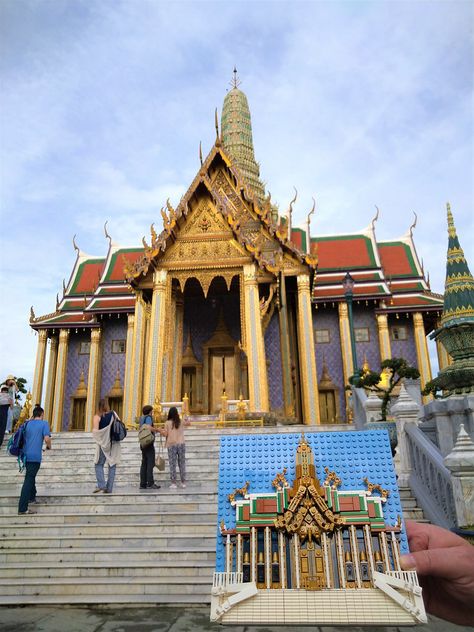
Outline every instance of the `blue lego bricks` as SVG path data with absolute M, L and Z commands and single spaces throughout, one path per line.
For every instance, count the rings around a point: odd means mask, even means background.
M 338 490 L 354 490 L 367 489 L 363 480 L 366 476 L 373 483 L 377 483 L 390 492 L 387 500 L 383 505 L 384 520 L 387 525 L 395 525 L 399 516 L 403 515 L 390 446 L 389 436 L 386 430 L 371 431 L 329 432 L 305 432 L 305 437 L 313 452 L 317 475 L 321 484 L 326 478 L 324 467 L 334 470 L 343 481 Z M 227 528 L 235 528 L 235 509 L 228 500 L 228 495 L 244 485 L 246 481 L 250 482 L 248 493 L 274 492 L 272 481 L 277 473 L 287 467 L 286 478 L 291 486 L 295 476 L 295 455 L 302 433 L 284 433 L 280 434 L 238 435 L 222 436 L 220 442 L 219 478 L 218 487 L 218 526 L 223 520 Z M 225 571 L 224 543 L 218 528 L 216 552 L 216 571 Z M 401 535 L 401 553 L 408 552 L 408 545 L 404 529 Z

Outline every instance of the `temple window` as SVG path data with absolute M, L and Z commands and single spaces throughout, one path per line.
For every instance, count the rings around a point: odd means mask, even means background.
M 113 340 L 112 343 L 112 353 L 117 354 L 121 354 L 125 353 L 126 344 L 126 340 L 124 339 L 120 339 L 122 340 Z
M 316 329 L 315 332 L 315 339 L 316 343 L 320 344 L 323 343 L 329 343 L 330 341 L 330 333 L 328 329 Z
M 355 341 L 361 343 L 370 341 L 370 337 L 369 330 L 368 328 L 355 328 L 354 332 L 355 334 Z
M 407 340 L 408 336 L 407 331 L 407 327 L 405 326 L 395 326 L 391 328 L 392 338 L 394 340 Z
M 81 355 L 88 355 L 90 354 L 90 350 L 91 344 L 90 342 L 80 342 L 79 347 L 78 354 Z

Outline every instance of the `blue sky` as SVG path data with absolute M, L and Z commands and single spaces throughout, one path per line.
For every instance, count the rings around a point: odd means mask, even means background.
M 76 256 L 71 242 L 74 234 L 81 249 L 90 254 L 105 254 L 107 245 L 102 228 L 105 221 L 114 240 L 125 245 L 138 244 L 153 220 L 161 226 L 159 210 L 168 196 L 175 206 L 197 172 L 199 141 L 207 154 L 214 140 L 214 109 L 221 107 L 235 63 L 251 108 L 256 157 L 273 200 L 285 211 L 296 187 L 299 193 L 293 223 L 303 222 L 315 196 L 318 206 L 311 233 L 329 234 L 358 231 L 370 222 L 376 205 L 382 210 L 376 229 L 378 240 L 403 236 L 418 212 L 415 242 L 435 291 L 443 291 L 447 239 L 445 205 L 449 199 L 464 249 L 473 269 L 473 2 L 382 2 L 162 2 L 147 0 L 0 0 L 0 78 L 1 83 L 0 204 L 1 342 L 0 375 L 10 372 L 32 379 L 37 340 L 28 325 L 30 304 L 38 315 L 54 311 L 56 293 L 61 291 L 63 276 L 67 281 Z

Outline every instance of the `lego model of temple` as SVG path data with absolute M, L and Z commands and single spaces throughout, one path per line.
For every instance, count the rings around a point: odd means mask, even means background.
M 391 461 L 386 432 L 364 433 L 320 433 L 301 437 L 296 449 L 294 476 L 291 484 L 287 466 L 272 480 L 273 492 L 254 490 L 252 479 L 262 481 L 262 475 L 253 468 L 260 466 L 265 476 L 289 449 L 292 437 L 271 436 L 263 446 L 250 436 L 242 453 L 241 438 L 226 437 L 221 448 L 221 475 L 224 480 L 219 487 L 220 536 L 217 553 L 217 569 L 212 590 L 211 619 L 226 624 L 276 624 L 406 625 L 427 622 L 416 573 L 400 570 L 400 553 L 407 550 L 400 513 L 391 525 L 385 518 L 385 506 L 390 499 L 391 506 L 388 512 L 392 517 L 400 508 L 395 479 L 391 472 Z M 318 445 L 321 459 L 331 464 L 346 462 L 341 468 L 352 482 L 360 478 L 358 488 L 341 488 L 343 482 L 338 472 L 325 465 L 323 482 L 318 478 L 311 443 Z M 244 486 L 224 496 L 231 482 L 228 471 L 234 471 L 237 476 L 250 475 Z M 375 474 L 386 486 L 370 479 Z M 226 504 L 232 508 L 234 514 L 231 518 Z M 368 475 L 362 477 L 363 467 Z

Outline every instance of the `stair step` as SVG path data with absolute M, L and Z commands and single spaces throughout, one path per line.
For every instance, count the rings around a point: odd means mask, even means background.
M 99 549 L 103 546 L 105 542 L 119 549 L 123 546 L 138 547 L 145 546 L 178 547 L 186 541 L 192 541 L 195 532 L 188 533 L 160 534 L 152 536 L 140 534 L 121 536 L 114 533 L 87 535 L 77 535 L 73 536 L 63 534 L 59 536 L 23 536 L 21 540 L 15 537 L 4 537 L 0 542 L 0 551 L 5 549 L 49 547 L 74 548 L 95 547 Z M 213 546 L 215 542 L 215 533 L 200 537 L 199 541 L 202 546 Z M 112 531 L 110 526 L 108 531 Z
M 206 577 L 211 584 L 214 567 L 214 560 L 197 560 L 185 561 L 177 559 L 163 563 L 141 561 L 140 563 L 134 562 L 91 562 L 61 563 L 51 563 L 47 565 L 43 562 L 11 563 L 2 565 L 2 579 L 41 578 L 45 580 L 50 578 L 117 577 L 165 577 L 172 578 L 177 575 L 177 568 L 180 577 L 189 580 L 197 576 Z
M 135 536 L 146 533 L 146 537 L 160 537 L 164 535 L 168 537 L 199 535 L 201 537 L 211 537 L 215 535 L 216 523 L 212 522 L 198 524 L 181 522 L 171 526 L 169 524 L 146 522 L 142 520 L 136 523 L 123 523 L 119 521 L 90 524 L 78 524 L 58 525 L 54 523 L 44 524 L 39 524 L 35 517 L 31 516 L 32 520 L 25 524 L 4 525 L 0 527 L 0 538 L 4 539 L 15 538 L 38 537 L 43 536 L 64 538 L 64 533 L 67 533 L 67 538 L 78 537 L 97 537 L 97 534 L 106 534 L 111 531 L 111 524 L 114 534 L 121 534 L 116 537 Z
M 215 542 L 211 545 L 183 545 L 179 547 L 167 546 L 144 546 L 139 548 L 123 547 L 118 549 L 105 546 L 90 548 L 85 547 L 73 549 L 53 547 L 46 549 L 40 546 L 36 548 L 30 547 L 26 550 L 21 548 L 5 550 L 0 548 L 0 563 L 16 563 L 20 564 L 34 562 L 51 563 L 70 562 L 74 564 L 81 562 L 87 563 L 94 562 L 134 563 L 139 562 L 148 562 L 152 560 L 156 562 L 173 562 L 178 559 L 182 561 L 207 560 L 215 561 Z
M 171 595 L 161 594 L 149 595 L 151 594 L 117 595 L 111 594 L 104 596 L 91 593 L 80 595 L 73 594 L 63 595 L 20 595 L 0 596 L 0 605 L 11 605 L 15 606 L 24 605 L 61 605 L 65 604 L 70 605 L 105 605 L 118 604 L 123 607 L 128 605 L 133 606 L 141 606 L 142 604 L 174 606 L 179 607 L 191 606 L 209 604 L 211 599 L 209 588 L 201 594 L 175 594 Z
M 119 519 L 121 525 L 133 524 L 136 528 L 140 523 L 157 525 L 161 524 L 170 526 L 183 524 L 197 526 L 217 523 L 217 513 L 181 510 L 178 506 L 174 511 L 159 509 L 153 512 L 144 512 L 130 511 L 126 513 L 121 512 L 120 516 L 110 511 L 98 513 L 87 512 L 67 513 L 54 513 L 44 511 L 40 507 L 36 515 L 19 516 L 15 508 L 10 514 L 0 515 L 0 530 L 3 531 L 5 527 L 16 525 L 26 526 L 30 523 L 36 527 L 50 525 L 54 527 L 92 524 L 97 528 L 101 525 L 115 523 Z

